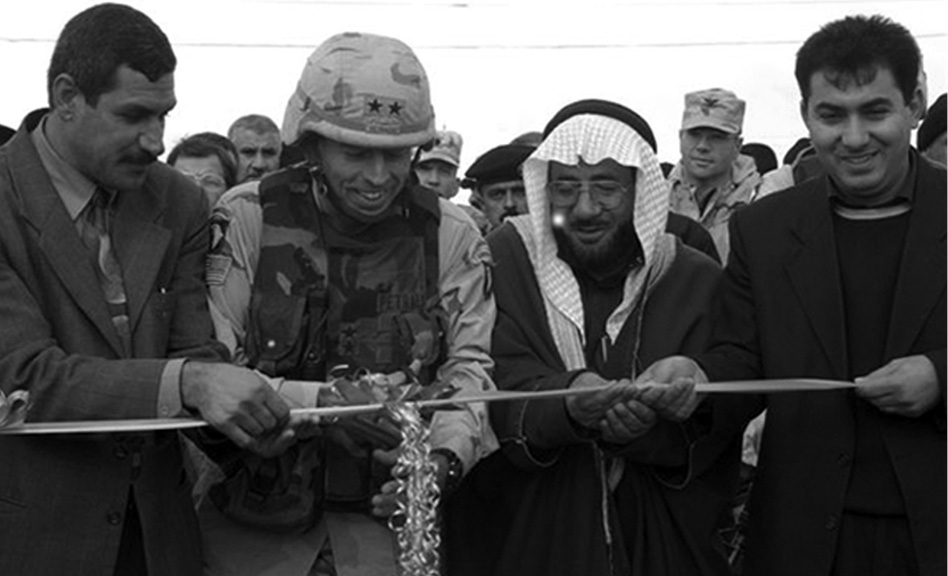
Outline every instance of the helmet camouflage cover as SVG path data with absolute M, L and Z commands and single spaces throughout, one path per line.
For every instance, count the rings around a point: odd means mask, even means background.
M 338 142 L 365 147 L 410 147 L 425 144 L 435 137 L 434 111 L 431 105 L 428 80 L 424 69 L 412 50 L 398 39 L 371 34 L 350 32 L 332 36 L 318 47 L 308 59 L 296 89 L 288 102 L 282 129 L 284 143 L 291 145 L 309 131 Z

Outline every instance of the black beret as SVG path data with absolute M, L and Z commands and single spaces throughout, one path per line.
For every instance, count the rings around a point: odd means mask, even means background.
M 763 143 L 752 142 L 743 145 L 741 149 L 742 154 L 752 157 L 755 161 L 759 174 L 763 174 L 777 168 L 777 161 L 775 153 L 771 147 Z
M 924 152 L 940 135 L 946 132 L 946 94 L 941 94 L 927 112 L 925 118 L 917 132 L 917 149 Z
M 810 139 L 807 137 L 802 137 L 797 140 L 785 154 L 783 158 L 783 165 L 790 165 L 794 164 L 804 151 L 812 148 Z
M 0 145 L 5 143 L 12 138 L 15 133 L 13 129 L 4 125 L 0 125 Z
M 631 127 L 649 144 L 653 151 L 657 153 L 657 143 L 649 124 L 639 115 L 625 106 L 614 102 L 596 99 L 586 99 L 569 104 L 556 113 L 546 126 L 543 132 L 544 139 L 559 125 L 571 117 L 583 114 L 591 114 L 609 117 L 624 123 Z
M 521 144 L 506 144 L 494 148 L 486 152 L 477 158 L 465 173 L 465 179 L 471 181 L 466 184 L 470 186 L 479 186 L 494 183 L 521 179 L 520 166 L 537 147 Z

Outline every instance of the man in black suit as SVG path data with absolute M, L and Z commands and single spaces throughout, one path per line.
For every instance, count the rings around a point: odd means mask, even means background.
M 654 380 L 667 382 L 683 377 L 716 381 L 761 378 L 824 378 L 856 382 L 853 391 L 774 394 L 765 399 L 768 416 L 750 510 L 744 575 L 946 574 L 946 448 L 945 423 L 946 323 L 945 170 L 921 160 L 909 142 L 925 105 L 918 79 L 921 56 L 915 40 L 905 28 L 883 17 L 848 17 L 826 25 L 807 40 L 797 55 L 796 75 L 802 96 L 800 111 L 825 175 L 800 184 L 789 193 L 765 197 L 735 216 L 730 223 L 731 252 L 724 277 L 721 311 L 709 351 L 692 359 L 678 356 L 659 361 L 649 369 Z

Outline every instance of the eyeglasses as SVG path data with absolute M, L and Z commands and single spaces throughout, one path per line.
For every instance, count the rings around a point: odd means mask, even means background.
M 615 180 L 596 180 L 587 182 L 575 180 L 560 180 L 547 183 L 546 188 L 551 203 L 558 208 L 569 208 L 577 203 L 584 188 L 588 191 L 591 200 L 603 208 L 609 210 L 614 209 L 621 205 L 629 187 Z
M 226 189 L 226 184 L 224 180 L 216 175 L 210 174 L 201 175 L 189 173 L 183 173 L 202 188 L 214 191 L 222 191 Z

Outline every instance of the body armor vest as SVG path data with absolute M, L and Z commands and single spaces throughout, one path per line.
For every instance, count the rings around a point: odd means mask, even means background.
M 311 174 L 306 167 L 288 169 L 262 180 L 259 190 L 262 218 L 261 246 L 248 319 L 247 351 L 250 365 L 269 375 L 324 382 L 336 367 L 346 365 L 348 373 L 363 370 L 379 374 L 405 370 L 414 360 L 421 360 L 422 371 L 417 375 L 422 384 L 430 383 L 445 355 L 444 312 L 440 305 L 438 232 L 441 215 L 436 194 L 420 187 L 408 188 L 396 201 L 400 214 L 344 234 L 317 207 Z M 281 491 L 271 488 L 255 490 L 254 486 L 289 485 L 284 491 L 301 500 L 295 507 L 307 511 L 304 525 L 312 522 L 322 508 L 338 510 L 367 510 L 370 498 L 390 475 L 370 455 L 377 446 L 371 438 L 350 435 L 357 420 L 374 416 L 357 416 L 328 428 L 326 434 L 303 444 L 310 456 L 269 459 L 246 470 L 246 481 L 250 487 L 231 499 L 257 506 L 273 515 L 265 506 Z M 344 428 L 356 443 L 338 441 L 334 435 Z
M 340 365 L 384 374 L 404 369 L 414 360 L 421 360 L 426 369 L 418 376 L 427 384 L 444 355 L 443 313 L 439 303 L 438 229 L 440 216 L 436 195 L 418 187 L 408 188 L 397 201 L 402 213 L 346 235 L 330 224 L 316 206 L 311 175 L 306 168 L 294 168 L 262 181 L 259 190 L 263 221 L 260 253 L 250 308 L 247 350 L 252 365 L 266 374 L 308 380 L 326 380 L 330 371 Z

